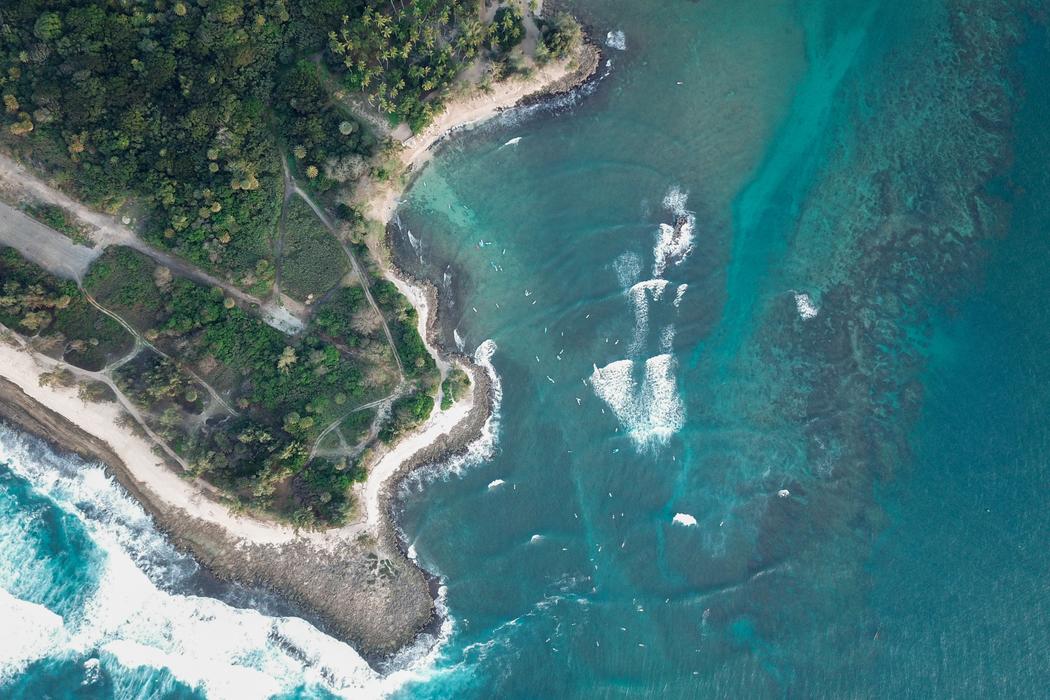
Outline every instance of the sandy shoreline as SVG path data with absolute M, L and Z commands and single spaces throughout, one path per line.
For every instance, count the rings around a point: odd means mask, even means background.
M 425 573 L 406 557 L 392 520 L 392 499 L 401 480 L 414 469 L 463 453 L 480 437 L 490 416 L 491 384 L 485 370 L 466 357 L 445 352 L 436 342 L 437 294 L 432 284 L 411 280 L 392 264 L 383 271 L 419 311 L 420 333 L 444 375 L 453 364 L 464 368 L 472 378 L 472 392 L 445 411 L 436 410 L 427 422 L 380 455 L 373 464 L 366 482 L 355 494 L 359 508 L 350 524 L 329 530 L 301 532 L 276 521 L 234 513 L 208 493 L 215 491 L 203 482 L 186 478 L 156 454 L 149 438 L 122 425 L 120 404 L 84 404 L 74 389 L 39 385 L 40 374 L 57 366 L 55 361 L 0 341 L 0 418 L 61 448 L 104 463 L 153 516 L 158 525 L 215 575 L 271 590 L 319 620 L 326 630 L 348 641 L 368 658 L 388 656 L 411 642 L 434 619 L 434 602 Z M 497 85 L 492 93 L 453 102 L 428 130 L 411 139 L 399 156 L 406 173 L 426 162 L 436 144 L 453 131 L 484 120 L 529 98 L 568 91 L 591 77 L 598 64 L 598 51 L 588 44 L 586 61 L 550 66 L 531 78 Z M 362 209 L 383 223 L 390 221 L 404 187 L 404 179 L 369 191 Z
M 396 156 L 404 177 L 416 171 L 432 158 L 435 146 L 455 132 L 486 121 L 504 111 L 537 97 L 548 97 L 572 91 L 589 80 L 597 72 L 601 54 L 594 44 L 584 42 L 574 57 L 539 68 L 529 78 L 513 77 L 494 85 L 488 90 L 451 101 L 437 118 L 423 131 L 406 140 Z M 386 224 L 392 219 L 405 187 L 404 181 L 370 182 L 355 193 L 354 202 L 366 218 Z

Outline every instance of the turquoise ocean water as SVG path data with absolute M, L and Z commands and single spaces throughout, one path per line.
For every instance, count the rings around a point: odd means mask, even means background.
M 102 475 L 11 433 L 2 433 L 0 612 L 24 633 L 0 644 L 0 694 L 18 697 L 319 697 L 390 693 L 403 698 L 1044 697 L 1050 682 L 1047 596 L 1050 370 L 1049 276 L 1050 48 L 1045 4 L 1033 1 L 779 2 L 578 0 L 573 6 L 599 33 L 622 32 L 624 49 L 609 48 L 610 71 L 591 93 L 551 111 L 518 112 L 451 140 L 411 187 L 393 235 L 403 265 L 436 281 L 450 307 L 443 320 L 447 343 L 489 355 L 502 389 L 496 436 L 467 464 L 436 465 L 407 484 L 400 502 L 402 528 L 420 563 L 443 577 L 450 628 L 437 650 L 411 649 L 385 678 L 368 669 L 352 650 L 236 590 L 215 591 Z

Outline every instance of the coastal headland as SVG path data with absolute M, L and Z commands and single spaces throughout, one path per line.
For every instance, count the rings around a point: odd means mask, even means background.
M 135 406 L 121 401 L 96 403 L 84 399 L 76 386 L 48 381 L 57 371 L 69 372 L 82 383 L 107 380 L 101 373 L 78 368 L 37 350 L 14 331 L 6 330 L 0 348 L 0 418 L 67 451 L 104 463 L 116 479 L 150 512 L 159 527 L 218 577 L 273 591 L 372 660 L 388 656 L 407 645 L 435 619 L 435 603 L 429 576 L 408 558 L 393 521 L 391 503 L 401 479 L 420 466 L 439 463 L 467 450 L 483 433 L 491 417 L 492 385 L 488 373 L 471 358 L 439 346 L 435 330 L 440 312 L 436 291 L 429 282 L 407 278 L 394 264 L 383 236 L 370 236 L 366 242 L 382 273 L 416 309 L 419 335 L 443 379 L 457 367 L 470 377 L 470 391 L 393 441 L 370 451 L 364 480 L 352 487 L 355 508 L 345 524 L 328 528 L 299 528 L 261 513 L 231 510 L 229 500 L 213 485 L 187 471 L 179 457 L 142 421 L 136 421 Z M 406 185 L 446 136 L 522 103 L 573 90 L 594 77 L 600 64 L 600 50 L 586 41 L 570 59 L 550 63 L 527 77 L 509 78 L 487 89 L 453 97 L 427 127 L 395 148 L 398 176 L 381 181 L 369 179 L 355 190 L 354 206 L 370 221 L 388 225 Z M 124 245 L 147 252 L 153 259 L 204 284 L 223 286 L 221 282 L 143 244 L 126 222 L 83 206 L 7 157 L 0 159 L 0 187 L 11 200 L 25 196 L 58 208 L 93 232 L 91 247 L 72 241 L 0 203 L 0 241 L 55 275 L 80 281 L 88 266 L 110 246 Z M 279 292 L 258 309 L 271 326 L 295 334 L 304 306 Z M 324 223 L 334 229 L 322 207 L 301 190 L 297 191 Z M 227 295 L 249 302 L 237 288 L 226 284 Z M 135 333 L 137 345 L 149 342 Z

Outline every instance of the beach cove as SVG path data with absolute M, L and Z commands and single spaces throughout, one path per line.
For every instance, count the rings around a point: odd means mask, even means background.
M 99 698 L 144 695 L 180 700 L 255 697 L 529 698 L 1040 697 L 1050 680 L 1039 659 L 1047 647 L 1046 454 L 1050 377 L 1047 275 L 1050 34 L 1045 6 L 1029 0 L 924 0 L 913 2 L 562 1 L 603 43 L 600 83 L 537 107 L 505 111 L 424 149 L 396 188 L 376 187 L 376 222 L 361 239 L 419 312 L 420 333 L 445 369 L 457 363 L 474 373 L 472 402 L 440 411 L 416 436 L 444 435 L 428 447 L 410 436 L 389 451 L 357 494 L 361 532 L 387 529 L 390 570 L 372 559 L 375 585 L 419 603 L 401 611 L 407 647 L 375 659 L 302 607 L 290 610 L 264 591 L 208 581 L 92 459 L 73 458 L 17 431 L 0 428 L 0 605 L 24 634 L 0 647 L 0 687 L 16 698 L 58 694 Z M 70 390 L 49 397 L 29 380 L 5 389 L 17 406 L 21 392 L 83 407 Z M 36 408 L 23 418 L 39 432 L 65 431 L 59 420 Z M 313 570 L 315 562 L 290 550 L 276 565 Z
M 484 432 L 491 418 L 491 379 L 483 363 L 457 352 L 451 356 L 433 343 L 438 301 L 432 290 L 407 278 L 390 264 L 384 273 L 418 310 L 420 336 L 445 375 L 452 366 L 462 367 L 471 376 L 471 393 L 376 455 L 367 480 L 355 492 L 361 503 L 351 523 L 334 530 L 300 531 L 286 525 L 231 511 L 215 487 L 179 474 L 179 466 L 158 450 L 150 436 L 126 426 L 123 407 L 113 404 L 91 405 L 78 398 L 76 388 L 45 386 L 39 377 L 62 364 L 25 350 L 10 336 L 2 348 L 3 398 L 0 409 L 5 420 L 61 449 L 107 465 L 119 482 L 150 512 L 158 527 L 218 577 L 271 591 L 373 661 L 384 660 L 416 640 L 421 632 L 441 625 L 434 608 L 436 584 L 407 557 L 390 518 L 389 498 L 401 479 L 420 466 L 452 459 L 491 437 Z M 512 108 L 527 98 L 532 102 L 568 92 L 587 82 L 596 73 L 599 53 L 589 44 L 570 60 L 553 63 L 526 79 L 517 78 L 498 83 L 486 93 L 454 99 L 427 130 L 411 138 L 397 153 L 403 175 L 382 187 L 367 189 L 360 203 L 364 211 L 387 222 L 410 174 L 430 158 L 435 147 L 451 134 Z M 136 240 L 125 224 L 82 207 L 5 158 L 2 173 L 5 188 L 17 196 L 21 191 L 72 212 L 99 231 L 98 248 L 83 255 L 89 261 L 104 246 Z M 36 248 L 34 223 L 5 206 L 13 220 L 0 239 L 45 267 L 64 265 L 47 250 Z M 433 643 L 429 636 L 419 641 L 422 649 Z M 276 324 L 282 311 L 273 310 Z M 69 246 L 59 236 L 56 245 Z

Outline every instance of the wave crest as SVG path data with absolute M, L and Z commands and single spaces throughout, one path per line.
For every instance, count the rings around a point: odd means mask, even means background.
M 631 360 L 619 360 L 600 368 L 595 366 L 589 381 L 597 396 L 607 403 L 636 446 L 642 447 L 656 443 L 664 443 L 684 425 L 684 406 L 677 392 L 676 362 L 672 354 L 666 353 L 645 360 L 641 384 L 636 379 L 635 362 Z
M 608 47 L 620 51 L 625 51 L 627 47 L 626 37 L 624 32 L 621 30 L 615 30 L 607 33 L 605 45 Z
M 84 538 L 75 555 L 93 560 L 95 585 L 80 603 L 65 606 L 62 617 L 42 605 L 19 599 L 0 587 L 0 619 L 17 621 L 15 628 L 26 631 L 0 643 L 0 674 L 16 673 L 26 664 L 44 658 L 96 658 L 106 674 L 114 677 L 140 666 L 162 670 L 215 698 L 265 697 L 313 688 L 340 696 L 380 696 L 395 691 L 404 681 L 430 673 L 431 656 L 403 657 L 398 668 L 385 677 L 372 669 L 351 646 L 326 635 L 301 618 L 272 616 L 251 608 L 240 609 L 214 598 L 190 594 L 193 561 L 177 552 L 155 527 L 147 513 L 99 466 L 56 454 L 39 441 L 0 426 L 0 458 L 16 476 L 28 482 L 49 507 L 72 516 L 59 523 L 69 542 Z M 51 589 L 57 581 L 45 572 L 23 566 L 22 571 L 34 580 L 22 580 L 19 588 L 28 591 Z M 9 553 L 24 544 L 24 539 L 12 541 L 18 532 L 4 531 L 0 533 L 0 550 Z M 23 552 L 29 562 L 43 562 L 54 553 L 38 547 Z M 22 506 L 18 513 L 37 517 Z

